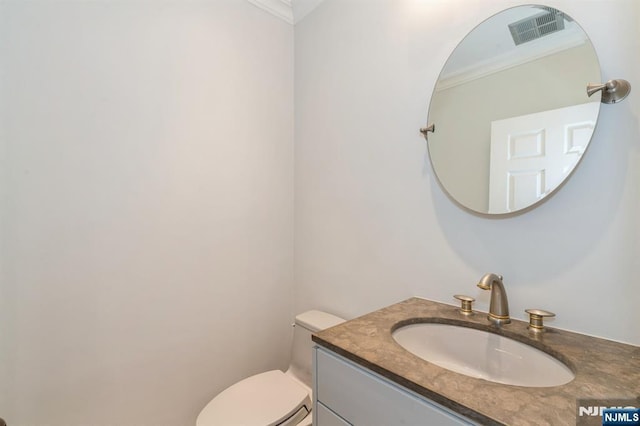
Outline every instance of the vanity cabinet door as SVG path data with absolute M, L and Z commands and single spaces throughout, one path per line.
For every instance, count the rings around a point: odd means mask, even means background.
M 352 426 L 330 410 L 319 401 L 316 405 L 316 420 L 314 423 L 315 425 L 324 426 Z
M 353 426 L 426 425 L 448 426 L 465 425 L 474 424 L 424 398 L 420 397 L 380 376 L 355 364 L 348 360 L 322 348 L 316 347 L 315 360 L 314 398 L 316 398 L 316 406 L 323 410 L 327 408 Z M 317 426 L 333 425 L 334 423 L 323 424 L 319 414 Z

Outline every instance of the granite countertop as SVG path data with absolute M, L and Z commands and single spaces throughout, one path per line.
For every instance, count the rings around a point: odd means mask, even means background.
M 420 298 L 411 298 L 404 301 L 368 314 L 315 334 L 312 339 L 318 344 L 419 394 L 482 424 L 499 425 L 576 425 L 577 399 L 622 398 L 640 400 L 640 347 L 547 327 L 545 332 L 535 335 L 527 329 L 528 323 L 516 320 L 500 328 L 491 325 L 482 311 L 469 316 L 462 315 L 457 307 Z M 446 323 L 490 331 L 536 347 L 554 356 L 566 364 L 575 374 L 575 380 L 561 386 L 534 388 L 500 384 L 459 374 L 432 364 L 410 353 L 392 339 L 391 332 L 401 326 L 421 322 Z

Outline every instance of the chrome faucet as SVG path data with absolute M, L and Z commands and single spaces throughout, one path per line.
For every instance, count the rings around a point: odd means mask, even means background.
M 490 309 L 489 308 L 488 320 L 497 325 L 507 324 L 511 322 L 509 312 L 507 297 L 503 282 L 503 276 L 491 273 L 486 273 L 481 279 L 477 286 L 484 290 L 491 290 Z

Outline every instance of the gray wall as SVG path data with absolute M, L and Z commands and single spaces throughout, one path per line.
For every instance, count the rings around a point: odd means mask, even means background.
M 0 1 L 1 213 L 0 346 L 0 415 L 11 425 L 79 426 L 84 425 L 193 425 L 199 410 L 219 391 L 245 376 L 268 369 L 285 368 L 288 363 L 292 298 L 293 138 L 293 27 L 243 1 Z

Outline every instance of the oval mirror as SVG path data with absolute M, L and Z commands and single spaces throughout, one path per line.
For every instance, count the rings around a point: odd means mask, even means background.
M 435 126 L 434 132 L 428 134 L 428 148 L 432 165 L 441 185 L 450 196 L 464 207 L 483 214 L 506 214 L 523 210 L 541 201 L 559 187 L 578 164 L 589 143 L 599 114 L 600 96 L 588 97 L 586 87 L 589 82 L 601 82 L 600 67 L 595 50 L 585 32 L 571 17 L 556 9 L 536 4 L 507 9 L 484 21 L 469 33 L 451 54 L 440 74 L 433 93 L 428 114 L 428 123 Z

